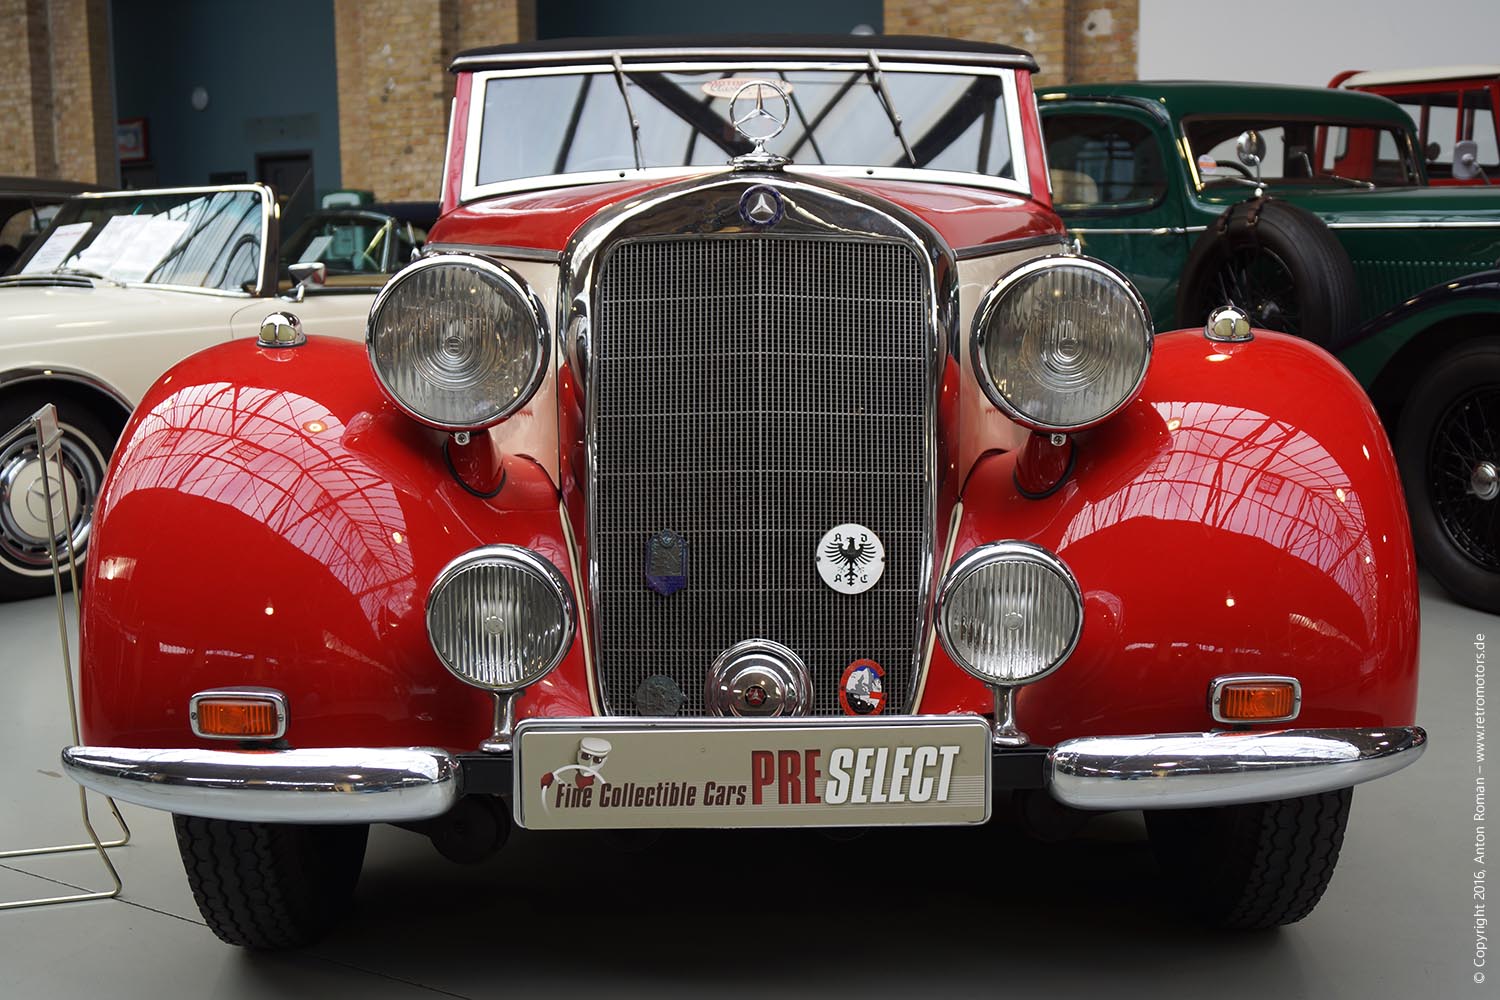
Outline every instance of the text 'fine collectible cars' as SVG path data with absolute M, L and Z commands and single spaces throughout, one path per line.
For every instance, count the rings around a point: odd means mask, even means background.
M 1248 313 L 1253 324 L 1302 336 L 1334 351 L 1369 391 L 1394 444 L 1421 562 L 1455 598 L 1474 607 L 1500 614 L 1500 269 L 1500 189 L 1430 187 L 1410 118 L 1392 102 L 1373 95 L 1327 89 L 1232 83 L 1144 82 L 1072 85 L 1042 92 L 1041 111 L 1057 209 L 1085 251 L 1120 268 L 1141 290 L 1154 314 L 1185 326 L 1204 322 L 1211 310 L 1230 301 Z
M 323 932 L 354 890 L 370 822 L 414 825 L 459 859 L 498 848 L 512 820 L 532 829 L 983 824 L 996 794 L 1077 810 L 1142 809 L 1187 897 L 1212 922 L 1255 928 L 1299 920 L 1322 896 L 1337 858 L 1354 786 L 1418 758 L 1426 737 L 1415 725 L 1417 609 L 1412 552 L 1395 467 L 1376 415 L 1353 377 L 1319 349 L 1221 312 L 1212 325 L 1156 337 L 1141 298 L 1112 268 L 1074 253 L 1051 205 L 1027 54 L 1002 46 L 895 37 L 677 45 L 634 43 L 503 47 L 461 54 L 440 218 L 422 258 L 393 277 L 371 309 L 366 350 L 273 320 L 259 343 L 233 342 L 188 358 L 148 391 L 126 430 L 99 503 L 82 626 L 84 743 L 63 752 L 66 771 L 89 787 L 173 813 L 188 877 L 207 922 L 228 942 L 293 947 Z

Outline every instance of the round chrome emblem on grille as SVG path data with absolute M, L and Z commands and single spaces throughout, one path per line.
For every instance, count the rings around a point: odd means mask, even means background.
M 784 201 L 777 190 L 767 185 L 755 185 L 745 191 L 739 200 L 739 211 L 742 218 L 750 224 L 763 227 L 773 225 L 781 220 L 784 214 Z
M 796 653 L 784 646 L 768 640 L 753 639 L 736 644 L 718 657 L 709 671 L 705 688 L 705 706 L 711 714 L 720 716 L 763 717 L 806 714 L 810 708 L 810 677 L 804 663 Z
M 826 585 L 839 592 L 849 594 L 860 594 L 875 586 L 882 577 L 885 567 L 885 552 L 883 544 L 873 531 L 857 523 L 845 523 L 830 529 L 818 543 L 816 557 L 818 572 Z

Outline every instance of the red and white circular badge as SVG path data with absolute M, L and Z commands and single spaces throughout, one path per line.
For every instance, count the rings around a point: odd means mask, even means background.
M 860 659 L 851 663 L 842 675 L 839 691 L 840 704 L 846 714 L 857 716 L 877 715 L 882 711 L 884 703 L 883 681 L 884 673 L 882 668 L 876 661 L 869 659 Z

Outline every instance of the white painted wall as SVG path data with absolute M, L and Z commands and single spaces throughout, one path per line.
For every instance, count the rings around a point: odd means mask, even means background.
M 1500 0 L 1197 0 L 1140 0 L 1139 74 L 1141 79 L 1225 79 L 1322 86 L 1342 69 L 1390 69 L 1461 63 L 1500 64 Z

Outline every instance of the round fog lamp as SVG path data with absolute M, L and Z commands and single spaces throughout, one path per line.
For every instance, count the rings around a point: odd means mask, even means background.
M 445 667 L 465 682 L 490 690 L 514 691 L 533 683 L 557 666 L 572 642 L 575 624 L 572 596 L 565 581 L 549 561 L 529 549 L 505 544 L 474 549 L 449 563 L 435 580 L 427 601 L 426 618 L 430 642 Z
M 1005 686 L 1029 683 L 1049 674 L 1071 654 L 1081 634 L 1083 611 L 1081 589 L 1065 564 L 1053 554 L 1029 542 L 1007 541 L 978 546 L 954 564 L 945 578 L 938 599 L 938 634 L 945 650 L 960 667 L 987 684 Z

